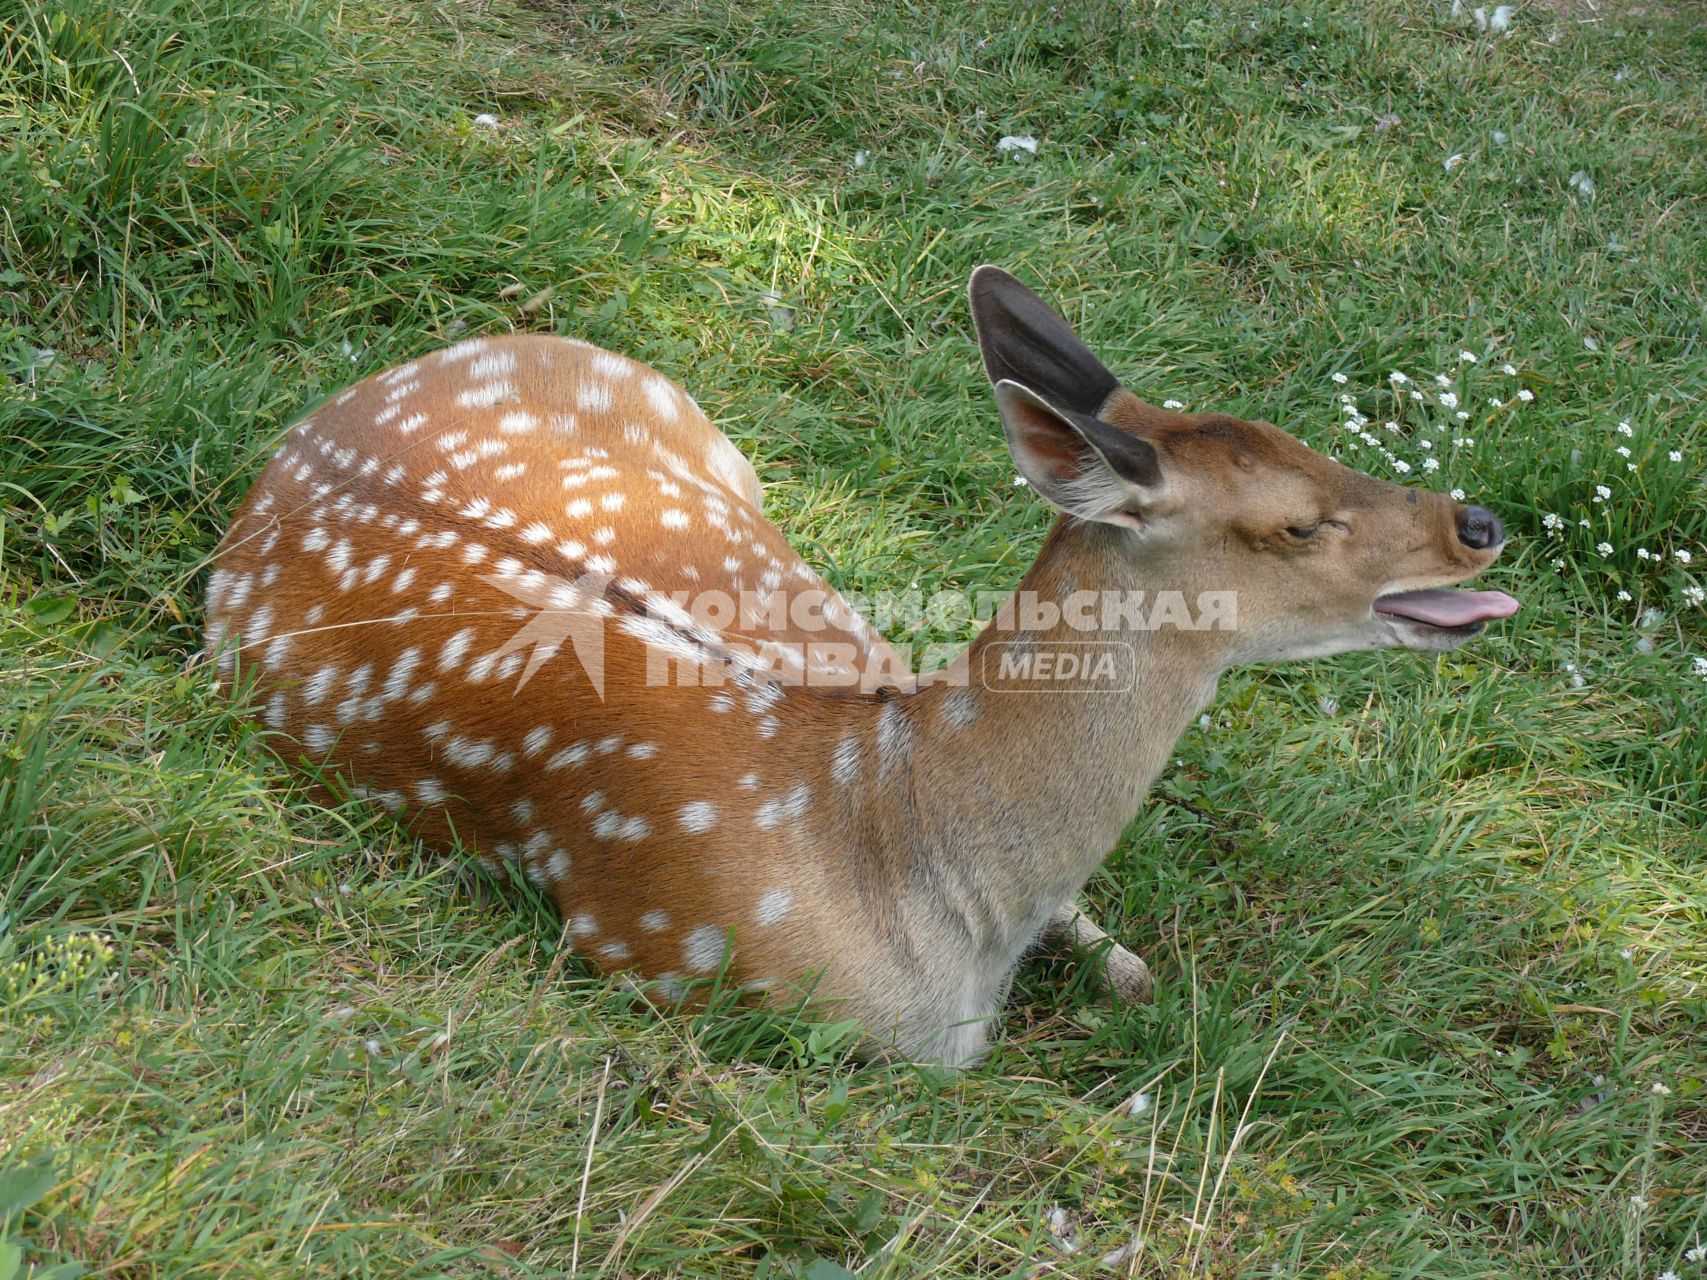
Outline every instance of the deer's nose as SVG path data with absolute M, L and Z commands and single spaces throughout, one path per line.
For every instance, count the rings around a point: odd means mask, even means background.
M 1474 549 L 1483 550 L 1497 547 L 1505 541 L 1505 533 L 1501 520 L 1487 509 L 1477 506 L 1466 507 L 1458 525 L 1458 536 L 1464 544 Z

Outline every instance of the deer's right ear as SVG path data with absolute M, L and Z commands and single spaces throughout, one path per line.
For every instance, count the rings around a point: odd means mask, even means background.
M 1160 490 L 1162 479 L 1156 451 L 1149 443 L 1093 417 L 1056 408 L 1025 387 L 1005 378 L 994 387 L 1010 452 L 1024 479 L 1044 498 L 1063 512 L 1081 519 L 1142 528 L 1146 510 Z
M 1068 324 L 1039 296 L 1006 271 L 987 265 L 975 269 L 969 282 L 969 300 L 985 369 L 992 385 L 1008 380 L 1028 389 L 1051 405 L 1085 416 L 1095 416 L 1121 384 L 1076 335 Z

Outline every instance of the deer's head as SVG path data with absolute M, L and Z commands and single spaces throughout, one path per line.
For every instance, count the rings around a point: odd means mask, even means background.
M 971 277 L 970 298 L 986 370 L 995 388 L 1010 451 L 1022 476 L 1067 519 L 1099 526 L 1132 566 L 1133 584 L 1236 592 L 1237 624 L 1228 661 L 1270 661 L 1386 647 L 1445 652 L 1519 606 L 1501 592 L 1447 590 L 1493 564 L 1504 543 L 1503 526 L 1494 514 L 1438 493 L 1389 483 L 1342 466 L 1267 422 L 1159 410 L 1123 387 L 1050 307 L 1007 272 L 982 266 Z

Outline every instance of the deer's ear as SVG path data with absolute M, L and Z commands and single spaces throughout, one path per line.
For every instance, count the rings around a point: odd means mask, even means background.
M 1029 389 L 1051 404 L 1078 415 L 1096 415 L 1120 384 L 1058 314 L 1035 293 L 1006 271 L 987 265 L 975 269 L 969 282 L 969 300 L 985 369 L 992 384 L 1010 381 Z
M 1004 378 L 995 387 L 1009 450 L 1022 476 L 1042 497 L 1064 512 L 1077 518 L 1140 528 L 1146 509 L 1160 490 L 1162 478 L 1155 449 L 1150 444 L 1097 419 L 1056 408 L 1027 388 Z

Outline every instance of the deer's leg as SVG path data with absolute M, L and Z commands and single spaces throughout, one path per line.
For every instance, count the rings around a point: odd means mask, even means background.
M 1105 991 L 1118 995 L 1124 1003 L 1139 1004 L 1150 1003 L 1153 999 L 1154 981 L 1148 966 L 1139 956 L 1113 940 L 1104 930 L 1082 913 L 1075 902 L 1069 901 L 1045 925 L 1042 936 L 1046 944 L 1068 947 L 1090 956 L 1100 955 L 1103 967 L 1102 984 Z

